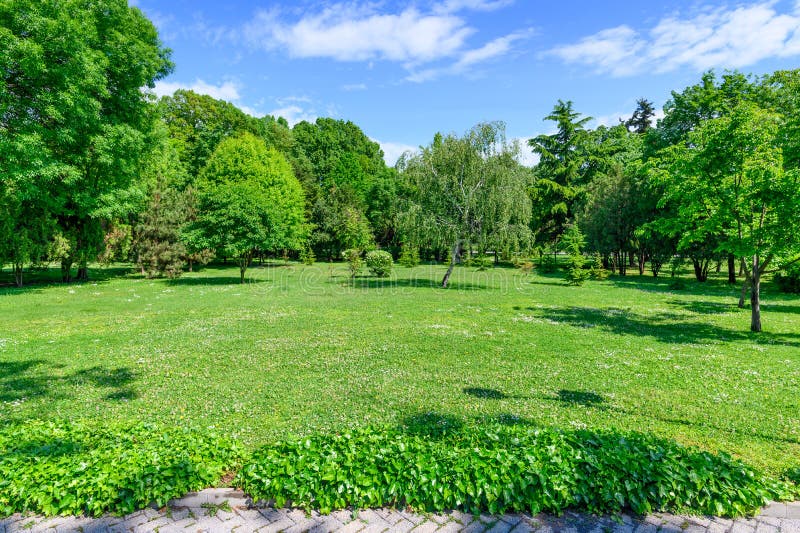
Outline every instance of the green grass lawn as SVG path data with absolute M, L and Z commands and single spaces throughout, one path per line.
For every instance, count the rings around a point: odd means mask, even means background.
M 650 433 L 714 451 L 724 450 L 775 473 L 800 465 L 800 299 L 781 295 L 768 284 L 763 291 L 764 334 L 749 334 L 749 311 L 736 308 L 737 291 L 716 278 L 702 286 L 688 279 L 686 290 L 670 291 L 670 279 L 627 277 L 568 288 L 560 278 L 524 274 L 512 269 L 456 269 L 450 290 L 437 289 L 444 266 L 397 268 L 390 279 L 359 278 L 351 285 L 344 264 L 312 266 L 273 264 L 248 270 L 249 283 L 239 285 L 237 268 L 213 267 L 175 280 L 148 280 L 116 270 L 93 270 L 96 282 L 81 284 L 34 284 L 23 289 L 0 288 L 0 421 L 47 418 L 144 419 L 163 423 L 211 426 L 232 434 L 251 447 L 286 436 L 381 423 L 400 424 L 431 416 L 469 421 L 490 420 L 567 428 L 613 428 Z

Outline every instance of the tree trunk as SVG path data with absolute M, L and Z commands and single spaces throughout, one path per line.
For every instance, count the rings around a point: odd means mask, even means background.
M 77 268 L 76 279 L 79 281 L 84 282 L 89 281 L 87 260 L 84 258 L 82 258 L 79 263 L 78 270 Z
M 735 257 L 733 254 L 728 254 L 727 260 L 728 266 L 728 284 L 736 284 L 737 280 L 736 272 Z
M 193 261 L 194 260 L 190 259 L 188 261 L 188 270 L 190 273 L 193 272 Z
M 23 263 L 15 263 L 13 266 L 14 273 L 14 277 L 16 286 L 21 288 L 23 285 Z
M 626 276 L 626 269 L 627 261 L 626 252 L 618 252 L 618 258 L 619 258 L 617 262 L 618 272 L 620 276 Z
M 457 240 L 453 250 L 450 263 L 448 268 L 442 281 L 442 288 L 447 288 L 449 280 L 455 265 L 458 261 L 461 251 L 462 244 L 461 240 Z
M 61 268 L 62 282 L 67 283 L 71 282 L 71 269 L 73 261 L 70 257 L 69 259 L 62 259 L 61 264 Z
M 743 282 L 739 300 L 738 305 L 739 308 L 745 308 L 745 301 L 748 291 L 750 287 L 750 279 L 748 278 Z
M 698 282 L 703 282 L 707 281 L 709 261 L 704 262 L 696 259 L 692 259 L 695 275 Z
M 644 275 L 645 265 L 645 254 L 641 252 L 638 255 L 638 264 L 639 276 Z
M 633 251 L 630 251 L 628 254 L 629 267 L 634 267 L 635 265 L 635 255 Z
M 762 330 L 760 308 L 760 269 L 759 256 L 754 254 L 753 259 L 752 271 L 751 278 L 752 276 L 751 298 L 751 332 L 761 332 Z

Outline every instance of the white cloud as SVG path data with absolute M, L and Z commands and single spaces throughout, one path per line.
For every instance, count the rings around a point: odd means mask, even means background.
M 414 152 L 418 151 L 419 147 L 401 143 L 387 142 L 383 142 L 375 139 L 371 139 L 380 145 L 384 153 L 384 160 L 388 166 L 394 166 L 402 154 L 409 151 Z
M 423 81 L 444 74 L 468 73 L 470 66 L 511 52 L 514 42 L 524 37 L 529 32 L 518 32 L 497 38 L 476 48 L 469 48 L 468 39 L 477 32 L 459 13 L 465 10 L 489 11 L 509 5 L 513 0 L 448 0 L 437 4 L 427 11 L 411 6 L 396 12 L 378 11 L 382 4 L 361 2 L 342 2 L 328 3 L 317 11 L 305 12 L 298 18 L 276 8 L 258 11 L 251 22 L 246 25 L 242 33 L 246 42 L 252 47 L 271 51 L 282 50 L 295 58 L 325 58 L 347 62 L 365 62 L 372 66 L 373 61 L 388 61 L 401 63 L 410 72 L 409 81 Z M 438 62 L 454 62 L 450 66 L 422 67 Z M 361 85 L 344 86 L 345 90 L 361 89 Z
M 492 11 L 504 7 L 513 3 L 513 0 L 447 0 L 433 7 L 436 13 L 454 13 L 463 10 L 486 11 Z
M 651 71 L 662 73 L 685 67 L 700 71 L 712 68 L 741 68 L 771 57 L 788 57 L 800 55 L 800 3 L 792 12 L 778 13 L 773 2 L 769 1 L 735 8 L 720 8 L 687 18 L 676 16 L 664 18 L 646 32 L 639 32 L 625 25 L 607 29 L 586 37 L 575 43 L 557 47 L 546 53 L 559 57 L 568 63 L 583 64 L 601 73 L 608 73 L 614 76 L 625 76 Z
M 317 13 L 307 14 L 295 22 L 285 22 L 276 10 L 258 12 L 253 21 L 246 26 L 244 34 L 248 42 L 255 46 L 270 50 L 286 49 L 291 57 L 307 58 L 316 57 L 330 58 L 341 61 L 364 61 L 375 59 L 405 62 L 429 61 L 451 55 L 463 46 L 467 37 L 474 32 L 461 18 L 450 14 L 423 14 L 412 6 L 396 14 L 379 14 L 370 5 L 344 4 L 334 4 Z
M 284 117 L 291 127 L 302 121 L 313 122 L 322 114 L 317 111 L 316 103 L 310 98 L 306 96 L 287 96 L 289 97 L 277 98 L 274 100 L 278 107 L 267 114 L 277 117 Z M 336 115 L 336 110 L 328 107 L 326 116 L 332 116 Z
M 367 85 L 363 83 L 358 83 L 360 84 L 347 84 L 342 86 L 341 89 L 347 92 L 362 91 L 367 90 Z
M 213 98 L 227 101 L 233 103 L 237 103 L 240 98 L 240 86 L 236 82 L 226 81 L 219 85 L 210 84 L 201 79 L 196 79 L 193 83 L 173 82 L 167 82 L 161 81 L 157 82 L 153 91 L 158 97 L 171 95 L 176 91 L 180 89 L 193 91 L 199 94 L 209 95 Z
M 526 37 L 531 32 L 518 32 L 492 40 L 482 47 L 463 52 L 455 63 L 445 67 L 424 69 L 420 71 L 413 72 L 407 77 L 407 81 L 418 82 L 428 81 L 443 75 L 451 75 L 462 74 L 469 71 L 471 67 L 483 62 L 491 60 L 508 54 L 513 48 L 514 42 Z

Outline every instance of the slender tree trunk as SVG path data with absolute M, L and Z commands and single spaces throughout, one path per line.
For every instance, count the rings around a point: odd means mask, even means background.
M 759 257 L 757 254 L 753 256 L 752 275 L 751 273 L 752 283 L 750 299 L 751 301 L 751 331 L 756 332 L 762 332 L 760 305 L 760 266 Z
M 641 252 L 638 255 L 638 266 L 639 274 L 640 276 L 644 274 L 645 266 L 645 254 Z
M 240 283 L 245 284 L 245 273 L 251 262 L 253 256 L 252 252 L 250 252 L 245 254 L 239 258 L 240 274 Z
M 194 260 L 190 259 L 188 261 L 188 270 L 190 273 L 193 272 L 193 261 Z
M 71 282 L 71 270 L 73 261 L 70 257 L 66 259 L 62 259 L 61 264 L 61 270 L 62 282 L 67 283 Z
M 634 267 L 635 265 L 635 255 L 633 251 L 630 251 L 628 254 L 629 267 Z
M 727 260 L 728 266 L 728 284 L 736 284 L 737 280 L 736 271 L 735 256 L 732 254 L 728 254 Z
M 13 266 L 14 273 L 14 277 L 16 286 L 21 288 L 23 285 L 23 263 L 15 263 Z
M 749 277 L 743 282 L 741 290 L 740 297 L 738 304 L 738 308 L 745 308 L 745 302 L 747 295 L 749 289 L 751 284 Z
M 78 281 L 85 282 L 89 280 L 88 270 L 88 266 L 86 258 L 81 258 L 76 275 L 76 278 Z
M 458 261 L 461 253 L 462 242 L 459 238 L 456 243 L 453 249 L 450 263 L 448 268 L 442 281 L 442 288 L 447 288 L 449 280 L 455 265 Z
M 703 262 L 702 260 L 692 259 L 695 275 L 698 282 L 703 282 L 707 281 L 709 263 L 711 262 L 707 261 Z

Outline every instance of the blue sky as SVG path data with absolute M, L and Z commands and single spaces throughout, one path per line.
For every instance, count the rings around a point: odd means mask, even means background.
M 156 93 L 167 94 L 178 88 L 188 88 L 230 101 L 253 115 L 282 115 L 291 123 L 323 116 L 352 120 L 384 147 L 390 165 L 403 149 L 428 144 L 437 131 L 462 133 L 479 121 L 505 120 L 509 137 L 524 139 L 552 129 L 543 119 L 558 99 L 572 100 L 577 110 L 609 125 L 632 112 L 637 98 L 646 97 L 661 107 L 671 93 L 697 81 L 704 70 L 734 68 L 758 74 L 797 66 L 800 58 L 800 0 L 783 0 L 756 2 L 630 1 L 457 0 L 402 2 L 377 1 L 277 2 L 233 0 L 136 0 L 131 3 L 141 8 L 155 23 L 177 66 L 173 75 L 157 84 Z

